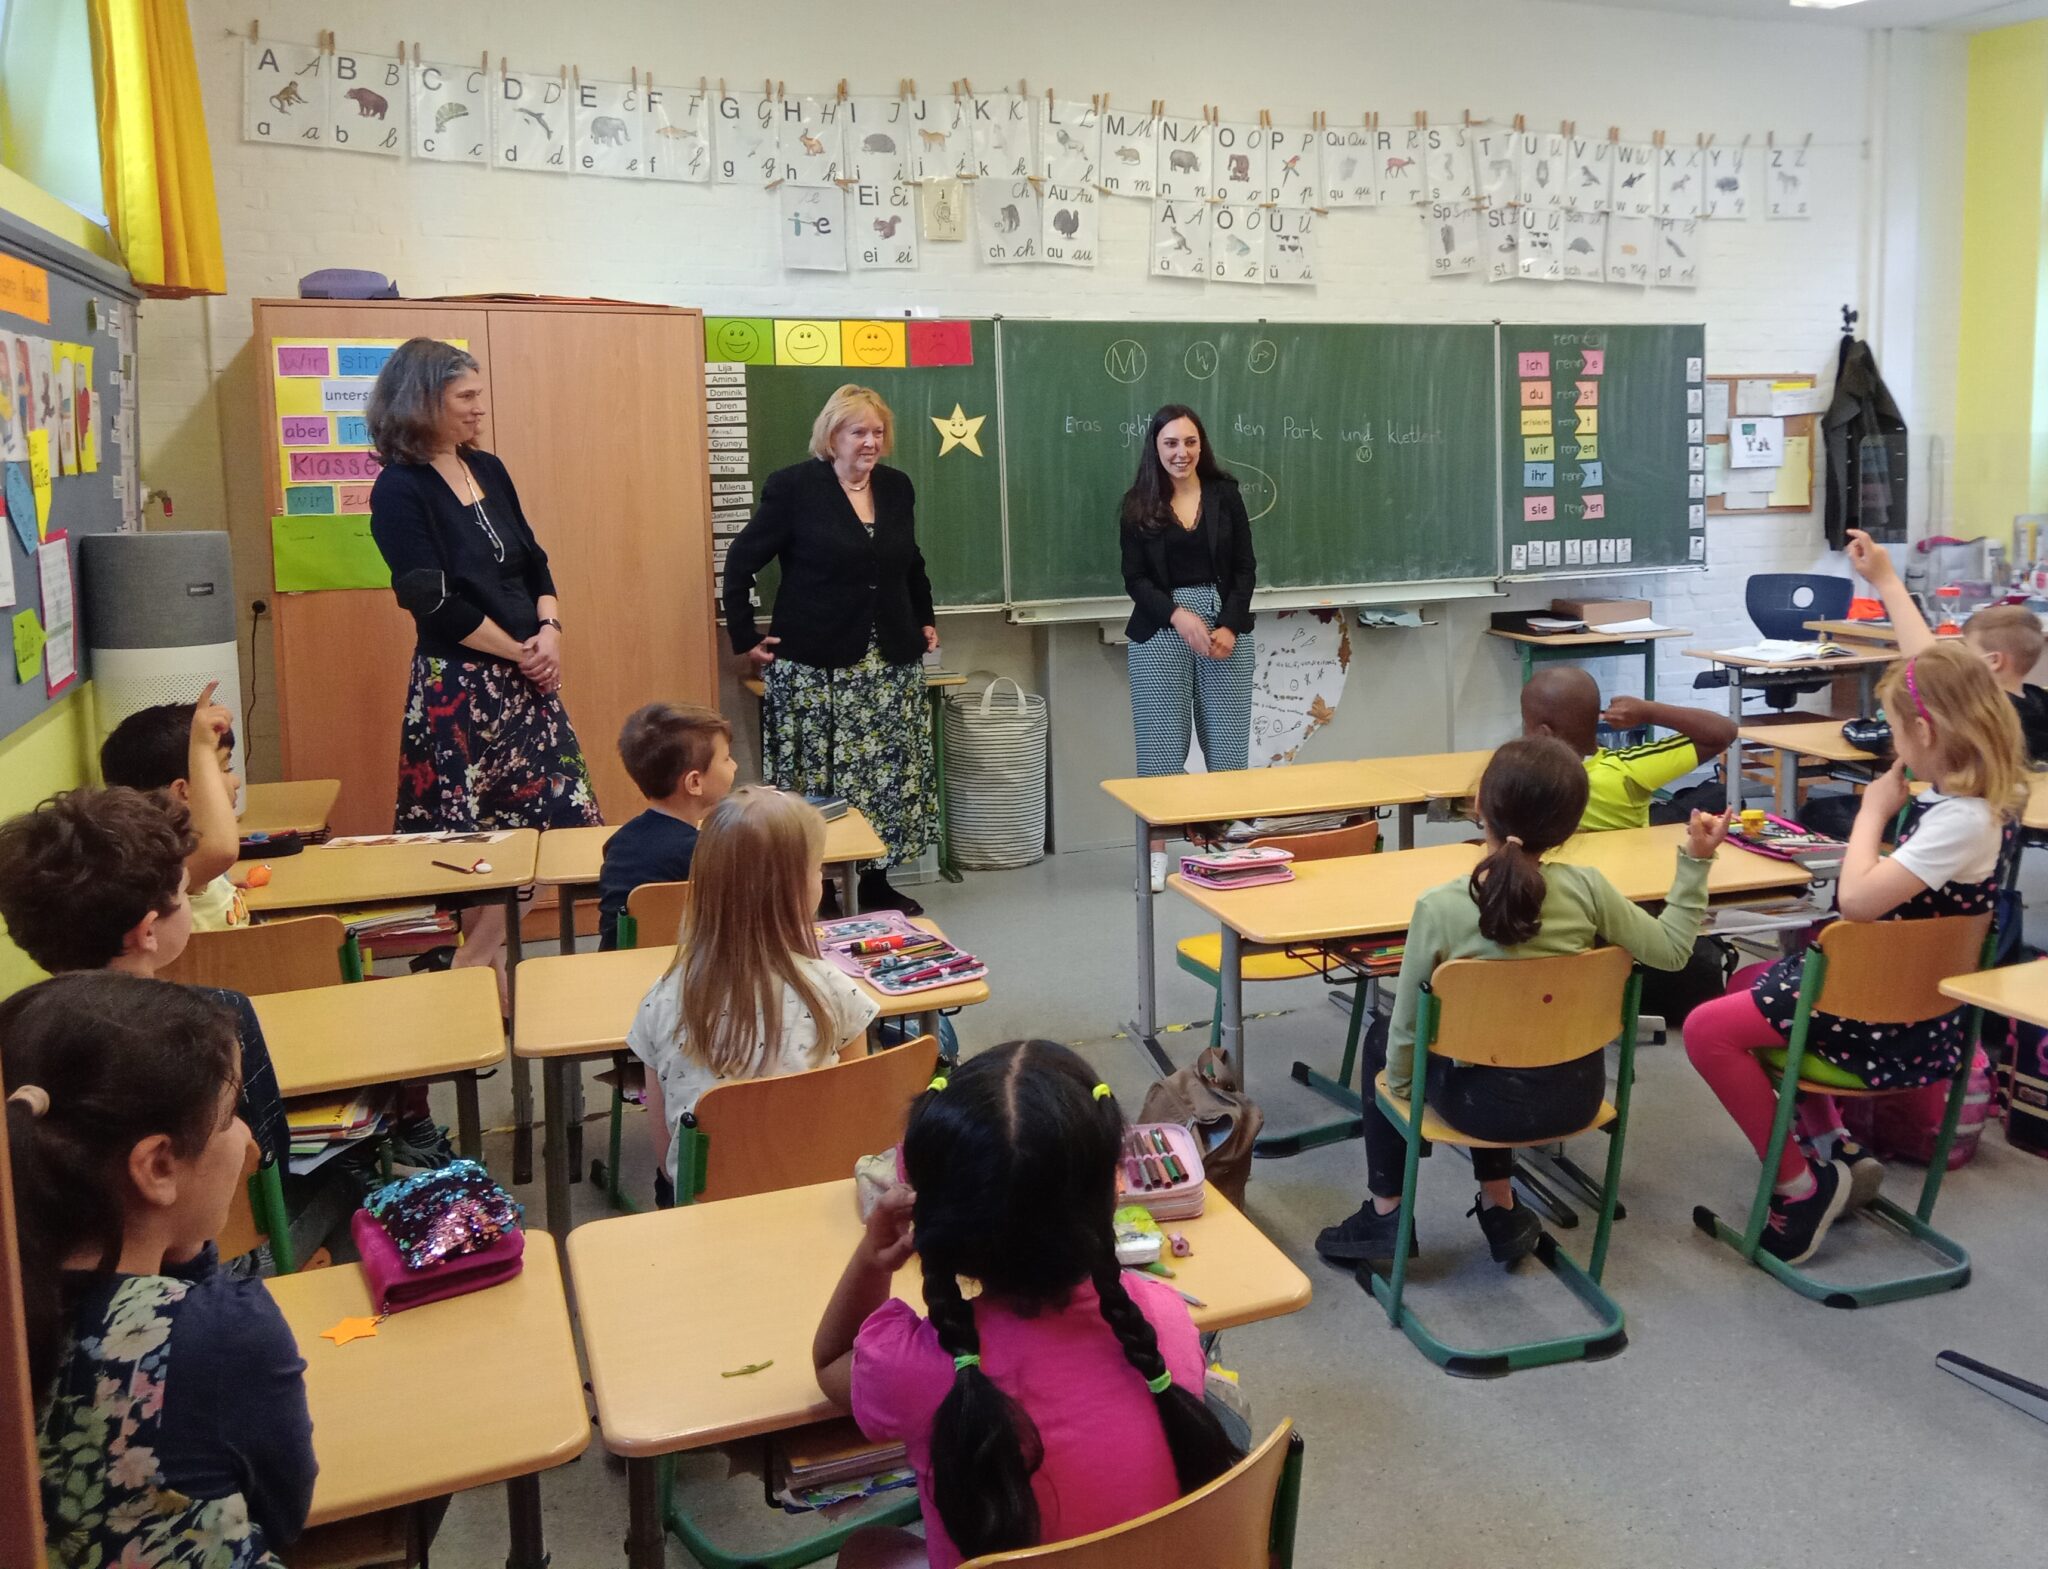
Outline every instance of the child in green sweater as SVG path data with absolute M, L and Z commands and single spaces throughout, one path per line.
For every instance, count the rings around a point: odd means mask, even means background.
M 1513 740 L 1496 751 L 1480 782 L 1478 804 L 1487 853 L 1469 877 L 1426 892 L 1416 903 L 1396 990 L 1385 1064 L 1390 1094 L 1405 1100 L 1415 1091 L 1417 999 L 1439 964 L 1462 958 L 1524 958 L 1581 952 L 1612 942 L 1656 969 L 1678 969 L 1689 959 L 1705 906 L 1707 869 L 1727 830 L 1727 817 L 1694 812 L 1662 915 L 1652 916 L 1622 896 L 1598 870 L 1539 861 L 1577 832 L 1589 793 L 1585 769 L 1571 747 L 1552 737 Z M 1574 1133 L 1592 1122 L 1605 1092 L 1604 1059 L 1598 1055 L 1538 1069 L 1490 1068 L 1430 1055 L 1421 1077 L 1430 1104 L 1447 1123 L 1477 1138 L 1521 1142 Z M 1364 1114 L 1369 1196 L 1354 1215 L 1318 1235 L 1318 1253 L 1342 1265 L 1390 1262 L 1396 1241 L 1406 1133 L 1375 1108 Z M 1471 1155 L 1481 1189 L 1474 1208 L 1494 1260 L 1510 1265 L 1534 1251 L 1541 1224 L 1513 1201 L 1511 1149 L 1474 1147 Z M 1367 1061 L 1368 1078 L 1381 1066 Z

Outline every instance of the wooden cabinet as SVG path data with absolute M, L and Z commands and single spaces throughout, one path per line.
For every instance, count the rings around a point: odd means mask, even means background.
M 256 342 L 267 367 L 274 338 L 404 338 L 423 334 L 467 340 L 488 385 L 483 445 L 505 461 L 556 578 L 564 625 L 564 698 L 584 749 L 605 820 L 620 823 L 639 809 L 639 797 L 616 757 L 616 733 L 631 710 L 655 699 L 718 704 L 706 446 L 700 313 L 652 306 L 532 302 L 255 302 Z M 336 833 L 386 832 L 392 823 L 402 711 L 414 638 L 411 621 L 387 591 L 338 590 L 275 596 L 275 642 L 283 766 L 287 777 L 341 779 L 333 822 Z M 272 379 L 264 374 L 260 414 L 271 512 L 284 510 Z

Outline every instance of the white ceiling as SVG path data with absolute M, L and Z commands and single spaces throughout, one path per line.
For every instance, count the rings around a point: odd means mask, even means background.
M 1749 20 L 1806 20 L 1865 29 L 1912 28 L 1976 32 L 2048 16 L 2048 0 L 1868 0 L 1831 10 L 1795 7 L 1786 0 L 1587 0 L 1591 3 L 1637 10 L 1686 13 Z

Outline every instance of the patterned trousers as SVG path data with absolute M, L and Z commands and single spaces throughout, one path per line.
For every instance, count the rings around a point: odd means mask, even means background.
M 1230 657 L 1220 661 L 1196 655 L 1171 626 L 1160 629 L 1147 642 L 1130 644 L 1127 651 L 1138 774 L 1145 777 L 1184 773 L 1191 732 L 1199 739 L 1207 768 L 1212 772 L 1247 768 L 1254 659 L 1253 635 L 1240 634 Z M 1175 606 L 1195 610 L 1212 629 L 1220 612 L 1220 596 L 1213 585 L 1174 589 Z

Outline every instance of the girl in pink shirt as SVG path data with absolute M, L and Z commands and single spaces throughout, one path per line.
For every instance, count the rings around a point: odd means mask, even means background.
M 892 1191 L 873 1213 L 813 1341 L 819 1382 L 827 1397 L 850 1409 L 868 1438 L 904 1441 L 918 1482 L 931 1569 L 950 1569 L 968 1557 L 1062 1540 L 1108 1528 L 1163 1506 L 1225 1472 L 1240 1455 L 1203 1399 L 1204 1355 L 1184 1303 L 1164 1282 L 1117 1266 L 1112 1225 L 1124 1120 L 1108 1087 L 1075 1052 L 1045 1040 L 1007 1042 L 938 1077 L 912 1108 L 902 1151 L 910 1186 Z M 842 1566 L 925 1562 L 905 1532 L 857 1532 L 840 1555 Z M 921 1259 L 926 1318 L 890 1295 L 892 1274 L 914 1253 Z M 962 1278 L 980 1285 L 970 1301 Z

